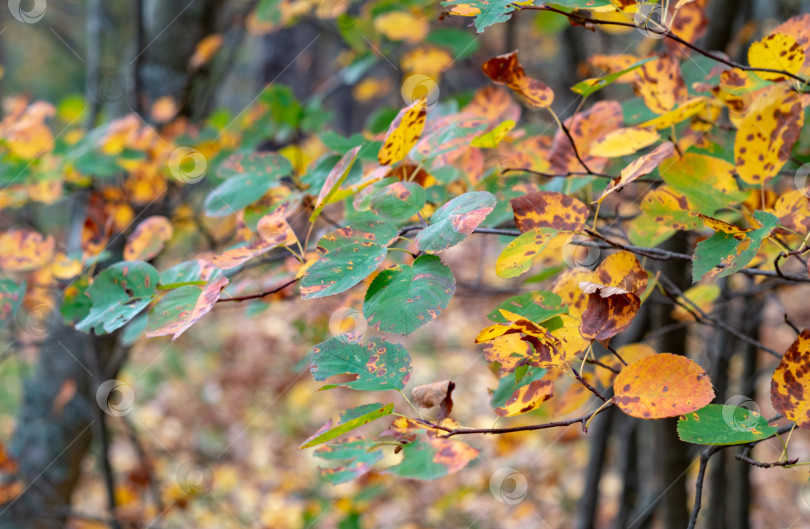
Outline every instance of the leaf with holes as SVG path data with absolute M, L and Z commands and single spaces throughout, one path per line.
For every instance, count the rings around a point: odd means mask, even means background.
M 714 399 L 714 390 L 707 374 L 701 367 L 686 357 L 667 353 L 663 353 L 642 358 L 624 368 L 614 381 L 614 402 L 625 413 L 631 416 L 644 419 L 656 419 L 680 416 L 702 408 Z
M 767 420 L 758 413 L 741 406 L 734 406 L 715 404 L 710 404 L 705 407 L 693 412 L 687 413 L 681 416 L 677 425 L 678 436 L 682 441 L 702 445 L 732 445 L 745 444 L 766 439 L 776 434 L 779 428 L 769 426 Z
M 154 298 L 159 280 L 159 274 L 150 264 L 139 261 L 117 263 L 99 273 L 87 289 L 86 294 L 92 300 L 92 306 L 88 315 L 76 325 L 76 329 L 86 332 L 94 330 L 96 334 L 110 333 L 123 326 L 145 309 Z
M 400 265 L 381 271 L 373 280 L 367 291 L 363 308 L 364 315 L 371 319 L 371 323 L 381 331 L 407 335 L 438 316 L 446 307 L 455 292 L 455 280 L 451 270 L 436 256 L 422 255 L 415 260 L 412 265 Z
M 421 231 L 417 237 L 416 242 L 419 249 L 428 253 L 436 253 L 447 249 L 459 243 L 472 233 L 494 209 L 496 204 L 495 196 L 485 191 L 469 192 L 456 197 L 445 204 L 432 215 L 429 226 Z
M 281 178 L 293 172 L 292 166 L 287 158 L 275 153 L 233 154 L 222 163 L 217 173 L 219 177 L 227 178 L 207 196 L 205 203 L 205 211 L 208 216 L 217 217 L 225 216 L 235 213 L 256 201 L 275 185 Z
M 160 216 L 151 216 L 141 222 L 127 239 L 123 254 L 124 260 L 131 261 L 139 260 L 147 261 L 158 255 L 162 250 L 165 243 L 171 239 L 173 232 L 173 228 L 171 222 L 166 217 Z
M 313 299 L 337 294 L 345 291 L 359 283 L 373 272 L 384 260 L 388 251 L 386 247 L 397 233 L 389 224 L 381 221 L 371 221 L 365 225 L 356 224 L 335 230 L 323 236 L 318 244 L 319 259 L 306 270 L 301 285 L 302 299 Z
M 771 383 L 771 401 L 775 409 L 789 420 L 794 421 L 799 427 L 810 428 L 810 330 L 805 329 L 797 338 L 785 353 L 773 375 Z
M 360 437 L 351 437 L 340 441 L 319 447 L 313 454 L 320 458 L 332 462 L 338 461 L 338 464 L 328 467 L 320 467 L 321 475 L 329 482 L 336 485 L 355 479 L 370 472 L 374 464 L 384 457 L 377 441 Z
M 385 405 L 377 403 L 373 404 L 366 404 L 341 412 L 338 423 L 333 426 L 333 422 L 331 419 L 301 445 L 300 449 L 312 447 L 327 442 L 361 426 L 382 417 L 389 416 L 392 412 L 394 407 L 393 403 Z
M 432 480 L 441 478 L 454 473 L 467 466 L 469 462 L 478 457 L 479 451 L 460 441 L 450 439 L 421 435 L 413 441 L 402 446 L 403 460 L 399 464 L 388 468 L 385 472 L 402 477 L 423 480 Z
M 381 338 L 375 337 L 370 339 L 367 345 L 347 341 L 339 336 L 314 346 L 310 367 L 314 380 L 323 381 L 335 375 L 356 375 L 355 380 L 327 385 L 320 389 L 329 389 L 339 386 L 366 391 L 377 391 L 389 389 L 401 390 L 410 378 L 411 372 L 411 360 L 407 351 L 402 345 L 390 343 Z

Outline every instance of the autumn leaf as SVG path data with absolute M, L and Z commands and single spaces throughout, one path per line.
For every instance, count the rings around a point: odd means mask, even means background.
M 317 457 L 333 463 L 331 467 L 320 467 L 321 476 L 331 483 L 336 485 L 350 481 L 366 474 L 371 471 L 374 464 L 383 458 L 383 454 L 376 440 L 359 437 L 350 437 L 333 443 L 319 447 L 314 453 Z
M 665 353 L 642 358 L 624 368 L 614 381 L 614 402 L 625 413 L 631 416 L 644 419 L 656 419 L 681 416 L 702 408 L 714 399 L 714 390 L 706 372 L 691 360 L 683 356 Z
M 171 239 L 173 232 L 173 228 L 171 222 L 166 217 L 160 216 L 152 216 L 142 221 L 128 238 L 124 251 L 124 260 L 131 261 L 139 260 L 143 261 L 147 261 L 158 255 L 162 250 L 165 243 Z
M 610 158 L 619 157 L 633 154 L 638 151 L 655 143 L 660 139 L 660 135 L 654 130 L 634 127 L 616 129 L 594 143 L 591 147 L 590 151 L 592 155 Z
M 205 202 L 205 211 L 208 216 L 219 217 L 233 214 L 255 202 L 274 186 L 281 178 L 292 173 L 292 167 L 288 159 L 276 153 L 262 152 L 263 153 L 234 154 L 229 157 L 220 165 L 217 174 L 225 180 L 208 195 Z
M 458 440 L 420 435 L 417 439 L 404 445 L 402 449 L 403 459 L 400 464 L 387 468 L 385 472 L 402 477 L 423 480 L 432 480 L 441 478 L 459 471 L 477 457 L 479 451 Z
M 52 259 L 54 253 L 55 243 L 54 237 L 27 229 L 14 229 L 0 234 L 0 269 L 11 272 L 32 270 L 44 265 Z
M 586 223 L 590 213 L 586 205 L 577 199 L 561 193 L 546 191 L 538 191 L 514 198 L 510 201 L 514 214 L 515 223 L 518 229 L 523 233 L 539 228 L 552 228 L 558 231 L 568 231 L 575 232 L 580 230 Z
M 790 156 L 791 151 L 798 138 L 804 122 L 804 112 L 801 97 L 786 86 L 779 84 L 774 84 L 764 89 L 754 100 L 737 131 L 734 146 L 734 152 L 737 172 L 742 180 L 748 184 L 757 185 L 767 183 L 778 174 Z
M 453 404 L 451 394 L 456 385 L 449 379 L 418 386 L 412 389 L 412 403 L 419 408 L 421 416 L 431 421 L 441 421 L 449 416 L 452 410 Z
M 693 412 L 687 413 L 681 416 L 678 422 L 677 429 L 679 438 L 683 441 L 703 445 L 732 445 L 745 444 L 766 439 L 776 434 L 779 428 L 769 426 L 768 421 L 757 412 L 741 406 L 735 406 L 715 404 L 710 404 L 705 407 Z
M 635 91 L 642 99 L 649 109 L 658 114 L 663 114 L 675 108 L 677 104 L 686 100 L 687 96 L 687 90 L 682 76 L 678 60 L 669 54 L 660 54 L 657 60 L 643 64 L 637 71 L 637 77 L 634 83 Z
M 583 159 L 592 171 L 602 172 L 609 159 L 590 154 L 590 148 L 592 144 L 614 130 L 621 128 L 624 120 L 622 108 L 617 101 L 600 101 L 585 111 L 577 113 L 564 122 Z M 550 154 L 551 171 L 563 174 L 570 172 L 585 171 L 576 157 L 571 142 L 562 130 L 558 130 L 554 137 Z
M 780 413 L 787 419 L 796 423 L 799 427 L 810 428 L 810 329 L 805 329 L 790 346 L 783 356 L 773 375 L 771 383 L 771 401 L 776 411 Z
M 629 184 L 641 177 L 650 173 L 654 170 L 666 159 L 675 155 L 675 150 L 674 145 L 670 142 L 665 142 L 649 153 L 643 155 L 636 159 L 623 169 L 619 177 L 613 179 L 602 194 L 595 202 L 601 201 L 609 194 L 620 191 Z
M 580 287 L 588 296 L 588 300 L 579 329 L 583 337 L 593 340 L 606 340 L 625 330 L 630 326 L 640 307 L 640 298 L 636 294 L 615 286 L 607 286 L 590 282 L 581 282 Z
M 427 111 L 426 99 L 422 97 L 400 111 L 391 124 L 381 149 L 378 154 L 378 159 L 381 165 L 391 165 L 404 159 L 415 145 L 421 136 L 425 126 Z
M 309 448 L 327 442 L 376 419 L 390 415 L 393 411 L 394 405 L 390 404 L 385 405 L 376 403 L 362 405 L 342 412 L 337 423 L 333 427 L 333 422 L 331 419 L 303 443 L 299 447 L 299 449 Z
M 173 289 L 160 299 L 150 312 L 148 317 L 146 329 L 146 337 L 152 337 L 172 335 L 172 340 L 176 340 L 179 336 L 209 312 L 219 299 L 221 290 L 229 283 L 228 278 L 220 275 L 214 278 L 204 286 L 186 285 Z
M 795 75 L 800 72 L 805 61 L 805 53 L 794 37 L 783 33 L 771 33 L 762 39 L 751 44 L 748 50 L 748 60 L 751 67 L 761 69 L 781 70 Z M 788 79 L 786 75 L 777 73 L 757 71 L 756 74 L 763 79 L 776 82 Z
M 518 369 L 513 373 L 507 373 L 500 379 L 498 388 L 492 394 L 492 405 L 495 409 L 495 413 L 499 416 L 506 417 L 516 416 L 534 410 L 553 396 L 554 385 L 552 380 L 542 378 L 547 372 L 543 369 L 532 367 Z
M 312 223 L 317 219 L 323 209 L 348 176 L 363 146 L 359 144 L 344 154 L 329 173 L 314 203 L 313 212 L 308 220 Z
M 554 99 L 553 91 L 546 85 L 540 81 L 527 76 L 517 57 L 517 51 L 491 58 L 482 65 L 483 72 L 494 82 L 505 85 L 521 96 L 531 106 L 535 108 L 544 108 L 550 106 Z
M 26 281 L 18 284 L 9 279 L 0 279 L 0 329 L 13 318 L 15 314 L 21 305 L 26 291 Z

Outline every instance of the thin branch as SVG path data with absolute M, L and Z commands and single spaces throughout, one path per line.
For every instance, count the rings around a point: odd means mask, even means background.
M 533 425 L 527 425 L 508 428 L 458 428 L 454 429 L 435 424 L 431 422 L 416 418 L 411 418 L 414 420 L 432 428 L 446 432 L 443 437 L 450 437 L 458 435 L 483 434 L 503 434 L 527 431 L 541 430 L 569 426 L 574 424 L 581 423 L 584 432 L 587 432 L 586 425 L 591 418 L 615 405 L 612 401 L 592 412 L 577 418 L 566 420 Z
M 237 297 L 221 298 L 216 302 L 240 302 L 255 299 L 259 299 L 269 295 L 277 293 L 300 280 L 298 277 L 290 280 L 268 291 L 259 293 Z
M 584 387 L 604 402 L 609 400 L 604 396 L 590 384 L 579 374 L 575 368 L 571 367 L 572 372 L 577 381 L 581 383 Z

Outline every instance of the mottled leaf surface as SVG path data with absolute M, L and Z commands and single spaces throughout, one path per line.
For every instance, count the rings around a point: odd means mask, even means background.
M 265 153 L 237 154 L 231 155 L 219 168 L 218 175 L 226 179 L 209 194 L 205 202 L 205 211 L 207 215 L 214 217 L 226 216 L 235 213 L 256 201 L 275 185 L 279 179 L 292 173 L 292 167 L 287 158 L 275 153 Z
M 345 439 L 319 447 L 314 453 L 318 458 L 337 463 L 327 467 L 320 467 L 321 476 L 334 485 L 350 481 L 370 472 L 374 464 L 383 458 L 383 453 L 376 440 L 359 437 L 350 437 Z
M 385 471 L 400 477 L 424 480 L 432 480 L 441 478 L 459 471 L 478 456 L 479 451 L 458 440 L 421 435 L 413 441 L 404 445 L 402 449 L 403 459 L 399 464 L 389 468 Z
M 436 256 L 422 255 L 415 260 L 412 265 L 400 265 L 381 271 L 373 280 L 366 293 L 363 311 L 366 317 L 371 318 L 371 323 L 381 331 L 402 334 L 408 334 L 437 317 L 446 307 L 455 292 L 455 280 L 451 270 Z
M 741 406 L 734 406 L 715 404 L 710 404 L 705 407 L 693 412 L 687 413 L 681 416 L 678 422 L 677 427 L 679 438 L 683 441 L 696 444 L 707 445 L 730 445 L 745 444 L 765 439 L 772 436 L 778 431 L 777 427 L 769 426 L 767 420 L 758 413 Z
M 159 273 L 148 263 L 137 261 L 117 263 L 105 269 L 95 277 L 86 292 L 93 304 L 88 315 L 76 325 L 77 329 L 86 332 L 93 330 L 97 334 L 109 333 L 123 326 L 148 306 L 154 297 L 159 280 Z
M 409 354 L 402 345 L 390 343 L 381 338 L 371 338 L 366 345 L 336 337 L 314 346 L 310 370 L 315 380 L 323 381 L 333 376 L 351 374 L 357 375 L 356 379 L 348 382 L 326 385 L 323 390 L 338 386 L 344 386 L 352 389 L 368 391 L 376 391 L 390 389 L 402 389 L 410 378 L 411 370 L 411 360 Z
M 789 420 L 794 421 L 799 427 L 810 428 L 810 329 L 805 329 L 791 345 L 784 355 L 773 375 L 771 383 L 771 401 L 775 409 Z
M 472 233 L 494 209 L 496 204 L 495 196 L 485 190 L 476 192 L 469 192 L 454 198 L 445 204 L 432 215 L 429 226 L 421 231 L 416 239 L 417 247 L 424 252 L 435 253 L 445 250 L 459 243 Z

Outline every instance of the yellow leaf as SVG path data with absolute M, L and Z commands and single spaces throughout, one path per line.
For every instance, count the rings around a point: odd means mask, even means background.
M 656 131 L 643 128 L 630 127 L 614 130 L 593 144 L 590 151 L 591 155 L 611 158 L 629 155 L 653 144 L 659 140 L 660 136 Z
M 433 46 L 420 46 L 409 51 L 403 55 L 401 62 L 401 66 L 406 74 L 420 74 L 431 78 L 436 82 L 439 78 L 442 72 L 446 69 L 453 63 L 453 59 L 449 52 L 441 48 Z
M 496 148 L 500 143 L 515 126 L 515 122 L 511 120 L 508 120 L 501 123 L 493 129 L 476 137 L 471 142 L 472 147 L 484 148 Z
M 422 98 L 415 101 L 410 105 L 400 111 L 390 126 L 384 142 L 378 154 L 378 159 L 381 165 L 390 165 L 404 159 L 414 146 L 420 137 L 424 129 L 427 114 L 426 99 Z
M 406 41 L 414 43 L 421 42 L 426 36 L 429 29 L 429 23 L 425 17 L 416 15 L 403 11 L 391 11 L 377 16 L 374 20 L 374 28 L 380 33 L 390 40 L 395 41 Z
M 636 92 L 642 99 L 649 109 L 658 114 L 663 114 L 675 108 L 678 103 L 685 101 L 688 95 L 678 60 L 667 54 L 661 54 L 658 59 L 645 63 L 636 70 L 637 76 L 634 86 Z
M 748 49 L 748 60 L 750 65 L 755 68 L 782 70 L 794 74 L 798 74 L 804 64 L 805 58 L 804 50 L 792 36 L 781 33 L 773 33 L 754 43 Z M 786 75 L 777 73 L 756 71 L 756 73 L 760 78 L 776 82 L 788 79 Z

